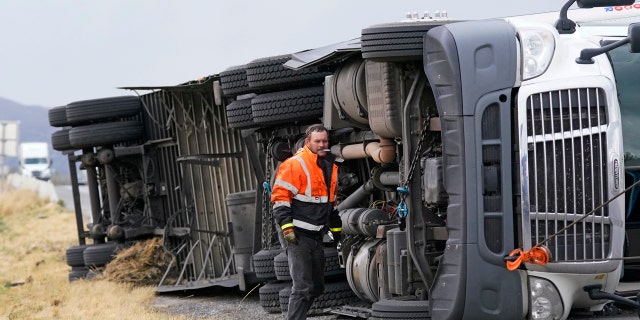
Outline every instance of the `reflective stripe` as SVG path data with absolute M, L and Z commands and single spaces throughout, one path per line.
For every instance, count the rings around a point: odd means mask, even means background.
M 293 198 L 304 202 L 315 203 L 324 203 L 329 202 L 329 196 L 313 197 L 312 194 L 312 190 L 313 188 L 311 180 L 311 176 L 308 168 L 304 160 L 301 156 L 294 156 L 293 159 L 295 159 L 300 163 L 301 167 L 304 172 L 307 179 L 307 186 L 304 195 L 300 194 L 297 194 L 296 195 L 297 191 L 292 193 L 296 194 Z M 334 202 L 337 200 L 337 194 L 334 194 L 331 201 Z M 333 166 L 332 171 L 333 173 Z
M 298 188 L 295 187 L 295 186 L 288 182 L 287 181 L 278 179 L 279 180 L 275 180 L 274 185 L 274 186 L 277 185 L 281 186 L 285 189 L 289 191 L 293 194 L 297 194 L 298 192 Z
M 303 221 L 295 219 L 293 219 L 293 225 L 299 228 L 314 231 L 318 231 L 322 230 L 324 226 L 313 225 L 313 224 Z
M 336 227 L 338 228 L 330 228 L 330 231 L 333 232 L 341 232 L 342 230 L 342 228 L 340 227 Z
M 294 159 L 295 159 L 300 163 L 303 170 L 307 179 L 307 186 L 305 191 L 305 195 L 309 197 L 311 197 L 311 188 L 312 190 L 311 176 L 309 171 L 304 160 L 301 156 L 295 156 Z
M 282 231 L 283 230 L 287 228 L 291 228 L 295 226 L 294 225 L 293 223 L 287 223 L 281 226 Z
M 276 201 L 278 202 L 274 202 L 273 209 L 280 207 L 291 207 L 291 204 L 289 202 L 285 201 Z
M 311 203 L 327 203 L 328 197 L 326 196 L 313 197 L 305 195 L 299 194 L 298 194 L 294 196 L 294 199 L 304 202 Z

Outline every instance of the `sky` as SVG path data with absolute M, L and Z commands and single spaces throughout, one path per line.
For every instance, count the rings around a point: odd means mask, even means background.
M 54 107 L 81 100 L 133 94 L 117 87 L 175 85 L 221 72 L 230 66 L 245 64 L 257 58 L 297 52 L 357 38 L 364 27 L 403 20 L 407 12 L 447 11 L 449 18 L 455 20 L 481 19 L 560 10 L 564 0 L 433 0 L 429 1 L 405 0 L 177 0 L 0 0 L 0 96 L 22 104 Z

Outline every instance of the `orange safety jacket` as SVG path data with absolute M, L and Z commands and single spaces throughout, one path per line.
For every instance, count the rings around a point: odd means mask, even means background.
M 274 184 L 272 188 L 271 201 L 273 205 L 273 212 L 277 223 L 283 229 L 293 226 L 295 230 L 312 235 L 318 235 L 328 227 L 333 232 L 340 232 L 342 225 L 337 209 L 337 182 L 338 168 L 334 161 L 334 157 L 330 154 L 324 158 L 320 158 L 305 146 L 302 150 L 286 160 L 279 166 Z M 320 166 L 318 161 L 322 161 L 325 171 Z M 327 178 L 331 179 L 329 185 L 325 182 Z

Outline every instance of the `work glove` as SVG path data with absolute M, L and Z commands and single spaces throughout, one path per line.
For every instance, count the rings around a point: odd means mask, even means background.
M 296 237 L 293 227 L 289 227 L 282 229 L 283 236 L 285 240 L 289 243 L 296 244 L 298 244 L 298 240 Z

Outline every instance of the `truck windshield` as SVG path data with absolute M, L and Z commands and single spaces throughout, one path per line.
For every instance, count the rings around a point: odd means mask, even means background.
M 45 158 L 27 158 L 24 160 L 24 164 L 47 164 L 47 159 Z
M 608 53 L 609 57 L 612 62 L 617 85 L 618 96 L 620 105 L 622 129 L 623 133 L 624 157 L 625 167 L 640 167 L 640 63 L 640 54 L 634 53 L 630 53 L 628 46 L 622 46 L 613 50 Z

